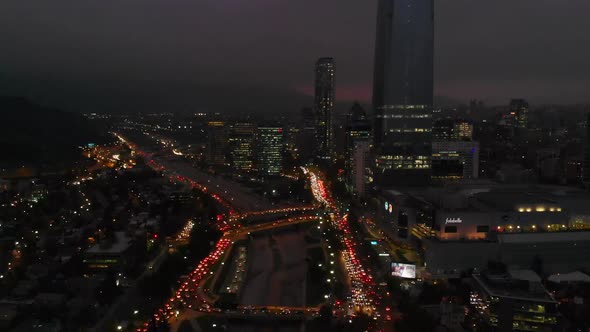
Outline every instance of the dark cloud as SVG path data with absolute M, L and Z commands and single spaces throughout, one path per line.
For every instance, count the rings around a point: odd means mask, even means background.
M 0 94 L 27 95 L 43 102 L 84 110 L 175 109 L 215 108 L 225 110 L 259 109 L 290 111 L 310 102 L 309 93 L 313 78 L 313 62 L 319 56 L 334 56 L 337 62 L 337 99 L 368 99 L 371 87 L 376 1 L 342 0 L 170 0 L 85 1 L 63 0 L 39 1 L 3 0 L 0 4 Z M 498 103 L 514 96 L 523 96 L 538 102 L 590 102 L 590 21 L 586 18 L 590 5 L 587 0 L 436 0 L 436 93 L 457 99 L 482 98 Z

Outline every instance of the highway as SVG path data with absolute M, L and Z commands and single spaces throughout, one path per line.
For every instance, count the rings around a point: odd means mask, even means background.
M 345 249 L 342 253 L 346 269 L 352 284 L 352 293 L 350 301 L 355 310 L 371 314 L 374 309 L 374 303 L 372 296 L 375 292 L 374 290 L 375 284 L 372 277 L 363 266 L 362 262 L 358 259 L 357 248 L 359 245 L 354 239 L 351 233 L 348 223 L 348 215 L 342 213 L 325 186 L 325 183 L 317 173 L 308 169 L 304 169 L 304 173 L 307 174 L 310 181 L 313 194 L 317 201 L 323 204 L 329 212 L 333 213 L 331 220 L 334 227 L 340 231 L 339 238 Z
M 276 208 L 270 201 L 258 194 L 234 181 L 218 176 L 214 176 L 199 170 L 195 168 L 187 162 L 182 160 L 167 160 L 163 158 L 154 157 L 153 160 L 167 169 L 171 174 L 191 179 L 197 183 L 203 184 L 208 191 L 217 195 L 232 205 L 237 211 L 264 211 Z
M 202 185 L 203 189 L 217 196 L 231 205 L 233 209 L 242 212 L 262 212 L 278 208 L 290 208 L 300 205 L 297 203 L 275 205 L 266 198 L 255 192 L 250 188 L 242 184 L 222 176 L 213 175 L 195 168 L 190 162 L 181 157 L 182 154 L 175 153 L 173 148 L 180 145 L 172 139 L 145 134 L 145 138 L 157 142 L 164 142 L 160 149 L 154 152 L 148 150 L 147 144 L 141 148 L 146 152 L 144 155 L 149 157 L 149 163 L 157 165 L 162 170 L 173 176 L 179 176 L 183 178 L 187 178 Z M 116 135 L 126 142 L 130 142 L 120 134 Z M 136 149 L 138 144 L 133 144 Z
M 360 244 L 351 231 L 348 219 L 348 215 L 344 213 L 327 187 L 323 178 L 320 172 L 309 168 L 302 168 L 310 182 L 313 195 L 317 201 L 323 205 L 328 213 L 332 214 L 331 221 L 335 229 L 339 230 L 339 239 L 343 245 L 342 258 L 351 283 L 351 296 L 346 304 L 341 305 L 346 306 L 355 313 L 363 313 L 367 314 L 373 318 L 374 322 L 372 329 L 376 331 L 392 331 L 391 316 L 390 308 L 387 304 L 383 303 L 382 295 L 377 291 L 378 287 L 368 267 L 369 263 L 360 253 Z
M 327 188 L 320 172 L 306 168 L 302 168 L 310 182 L 310 188 L 318 204 L 310 206 L 275 206 L 243 190 L 234 182 L 195 170 L 189 164 L 156 157 L 141 150 L 134 144 L 119 135 L 120 139 L 127 144 L 132 150 L 145 158 L 149 166 L 160 171 L 173 182 L 184 183 L 209 195 L 228 211 L 228 217 L 217 221 L 218 227 L 224 234 L 216 244 L 212 252 L 202 260 L 175 292 L 173 296 L 152 316 L 156 323 L 165 319 L 172 322 L 185 310 L 194 310 L 208 314 L 244 318 L 250 317 L 255 319 L 266 318 L 308 319 L 316 316 L 319 308 L 298 308 L 278 306 L 260 306 L 250 307 L 242 306 L 233 311 L 226 312 L 214 307 L 215 297 L 204 287 L 209 278 L 220 278 L 215 273 L 221 271 L 220 267 L 228 258 L 231 246 L 238 240 L 253 232 L 258 232 L 317 220 L 319 210 L 331 215 L 330 222 L 338 234 L 343 250 L 340 257 L 350 281 L 350 295 L 345 303 L 332 303 L 335 310 L 353 315 L 361 313 L 367 314 L 375 320 L 372 331 L 390 331 L 390 327 L 385 327 L 388 308 L 380 305 L 381 297 L 376 291 L 377 287 L 367 263 L 359 253 L 360 245 L 350 229 L 348 218 Z M 263 218 L 276 219 L 269 222 L 245 226 L 243 222 L 245 217 L 266 220 Z M 187 223 L 175 241 L 181 242 L 186 241 L 190 233 L 190 223 Z M 149 332 L 150 322 L 146 322 L 136 331 L 141 332 Z

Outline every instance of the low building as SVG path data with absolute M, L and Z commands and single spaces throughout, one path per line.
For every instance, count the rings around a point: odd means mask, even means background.
M 559 314 L 557 308 L 557 303 L 544 287 L 539 276 L 531 270 L 511 270 L 505 273 L 499 273 L 485 272 L 473 275 L 472 280 L 472 291 L 470 297 L 470 303 L 474 314 L 480 317 L 483 324 L 495 331 L 556 331 L 559 325 Z M 484 325 L 481 330 L 485 330 Z
M 590 268 L 590 261 L 584 258 L 590 256 L 590 223 L 588 223 L 590 195 L 581 190 L 558 187 L 542 187 L 510 186 L 483 182 L 418 190 L 390 190 L 383 192 L 379 198 L 381 207 L 377 211 L 376 220 L 381 229 L 392 239 L 414 245 L 423 254 L 427 275 L 434 277 L 448 277 L 459 276 L 462 271 L 485 268 L 489 261 L 501 261 L 514 268 L 528 268 L 536 261 L 541 261 L 544 273 L 566 273 L 582 268 Z
M 84 262 L 89 270 L 89 271 L 94 272 L 105 271 L 111 269 L 119 271 L 128 266 L 132 260 L 132 256 L 130 250 L 132 243 L 132 239 L 123 232 L 114 232 L 114 239 L 109 241 L 104 241 L 91 247 L 85 254 Z
M 474 179 L 478 178 L 479 172 L 479 143 L 474 141 L 433 141 L 432 146 L 432 176 L 433 180 L 439 180 L 444 181 L 448 180 L 469 179 Z
M 472 240 L 493 238 L 495 234 L 546 231 L 558 231 L 568 229 L 569 223 L 567 214 L 557 202 L 549 199 L 542 193 L 532 191 L 524 191 L 520 188 L 506 188 L 476 193 L 469 196 L 465 208 L 455 208 L 447 209 L 443 206 L 437 210 L 434 228 L 439 240 Z

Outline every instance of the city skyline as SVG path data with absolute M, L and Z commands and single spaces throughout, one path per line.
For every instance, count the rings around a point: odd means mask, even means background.
M 308 69 L 318 57 L 332 56 L 339 64 L 338 102 L 357 100 L 368 104 L 372 91 L 372 71 L 376 2 L 338 2 L 339 10 L 328 23 L 320 14 L 336 4 L 332 0 L 312 4 L 323 10 L 310 11 L 310 2 L 272 3 L 262 0 L 246 3 L 236 3 L 226 0 L 214 3 L 188 4 L 167 7 L 153 1 L 115 5 L 107 10 L 96 10 L 89 4 L 68 4 L 68 11 L 63 11 L 64 1 L 36 7 L 33 15 L 25 15 L 31 8 L 25 3 L 7 2 L 0 5 L 0 17 L 7 28 L 0 32 L 0 41 L 8 46 L 0 57 L 5 67 L 0 71 L 0 90 L 3 95 L 22 95 L 46 105 L 79 111 L 151 111 L 165 108 L 174 111 L 201 109 L 239 111 L 240 105 L 252 111 L 278 109 L 296 112 L 303 106 L 310 105 L 313 97 L 312 73 Z M 550 2 L 520 1 L 511 12 L 503 10 L 508 1 L 493 2 L 453 0 L 436 3 L 435 94 L 466 101 L 472 98 L 484 99 L 488 104 L 506 104 L 511 98 L 522 97 L 534 104 L 587 102 L 588 68 L 584 63 L 590 52 L 583 13 L 589 10 L 590 4 L 577 0 L 563 6 Z M 241 29 L 227 28 L 222 23 L 233 20 Z M 224 92 L 237 97 L 215 103 Z M 521 24 L 521 13 L 528 11 L 526 24 Z M 40 52 L 46 55 L 42 60 L 34 56 Z M 217 50 L 230 56 L 216 57 Z M 552 44 L 550 53 L 542 46 Z M 302 25 L 302 16 L 310 22 Z
M 590 42 L 585 15 L 590 6 L 578 0 L 556 5 L 550 0 L 445 0 L 324 0 L 320 2 L 277 0 L 211 0 L 167 2 L 140 0 L 73 3 L 58 0 L 33 6 L 16 0 L 6 0 L 0 7 L 0 115 L 0 331 L 241 332 L 245 331 L 384 332 L 590 331 L 590 104 L 576 104 L 576 95 L 590 98 Z M 540 91 L 549 100 L 557 95 L 570 105 L 544 105 L 533 96 Z

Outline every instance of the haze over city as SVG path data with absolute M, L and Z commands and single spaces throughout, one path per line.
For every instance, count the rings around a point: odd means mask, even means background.
M 60 0 L 37 4 L 10 0 L 0 3 L 0 217 L 0 332 L 517 332 L 590 332 L 590 90 L 590 3 L 586 1 L 511 0 L 387 0 L 361 1 L 214 0 L 72 2 Z
M 371 94 L 376 1 L 338 0 L 310 1 L 263 0 L 247 1 L 228 0 L 178 1 L 166 2 L 150 0 L 88 2 L 59 0 L 41 3 L 14 0 L 0 2 L 0 42 L 4 46 L 0 58 L 0 86 L 4 94 L 26 96 L 45 105 L 65 108 L 76 111 L 154 111 L 164 108 L 170 111 L 191 111 L 197 109 L 238 112 L 245 108 L 250 111 L 295 112 L 301 103 L 309 103 L 313 94 L 313 71 L 309 69 L 317 57 L 330 56 L 335 58 L 338 69 L 336 92 L 339 102 L 358 100 L 368 105 Z M 533 104 L 554 103 L 568 104 L 588 102 L 590 38 L 587 32 L 590 28 L 586 15 L 590 10 L 590 2 L 583 0 L 571 0 L 566 2 L 522 0 L 445 0 L 436 2 L 435 95 L 465 103 L 473 97 L 492 105 L 502 104 L 516 95 L 528 98 Z

